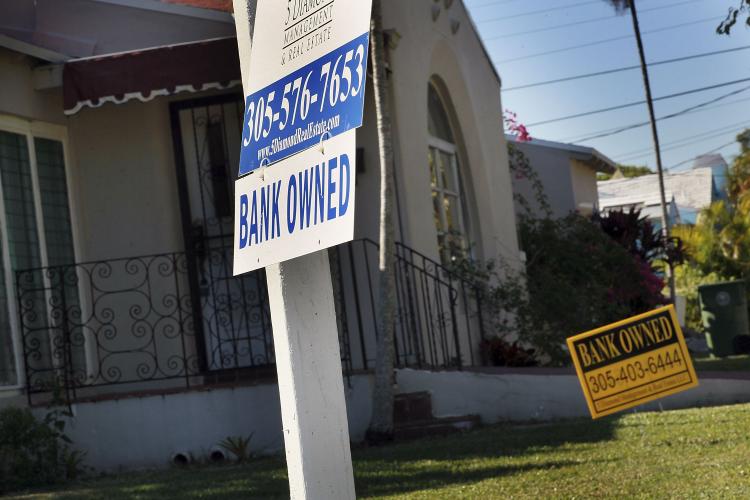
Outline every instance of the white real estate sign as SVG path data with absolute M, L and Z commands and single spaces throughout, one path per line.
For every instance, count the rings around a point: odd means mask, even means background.
M 352 130 L 326 141 L 320 147 L 314 147 L 237 181 L 235 191 L 234 276 L 350 241 L 354 236 L 355 176 L 356 131 Z
M 258 0 L 253 45 L 249 69 L 250 77 L 243 130 L 243 139 L 239 172 L 241 176 L 314 146 L 323 138 L 332 137 L 361 126 L 364 101 L 371 7 L 371 0 Z
M 236 181 L 235 198 L 234 272 L 235 276 L 350 241 L 354 238 L 354 202 L 356 159 L 355 129 L 362 125 L 372 0 L 258 0 L 250 61 L 239 175 L 251 174 Z
M 240 169 L 240 175 L 254 172 L 236 183 L 234 275 L 267 265 L 268 297 L 271 311 L 290 494 L 291 499 L 355 500 L 355 494 L 336 318 L 328 255 L 316 251 L 352 239 L 354 218 L 355 128 L 361 125 L 368 49 L 371 0 L 233 0 L 246 101 Z

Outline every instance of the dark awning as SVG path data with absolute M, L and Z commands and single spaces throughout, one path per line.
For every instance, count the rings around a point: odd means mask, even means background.
M 85 107 L 98 107 L 107 102 L 119 104 L 135 99 L 145 102 L 158 97 L 184 92 L 198 92 L 213 89 L 222 89 L 241 84 L 241 77 L 236 37 L 160 47 L 130 52 L 73 60 L 65 63 L 63 73 L 64 101 L 64 113 L 71 116 Z

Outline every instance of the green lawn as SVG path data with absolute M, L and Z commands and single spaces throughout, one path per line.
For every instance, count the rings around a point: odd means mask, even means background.
M 357 491 L 360 498 L 459 499 L 551 498 L 750 498 L 750 405 L 731 406 L 659 413 L 634 413 L 598 421 L 581 419 L 545 424 L 491 426 L 467 434 L 354 451 Z M 281 459 L 262 459 L 243 466 L 203 467 L 124 475 L 79 482 L 58 490 L 14 497 L 36 499 L 59 498 L 104 499 L 283 498 L 288 496 L 284 463 Z

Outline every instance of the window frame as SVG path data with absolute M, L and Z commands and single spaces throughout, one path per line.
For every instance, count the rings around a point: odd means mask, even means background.
M 77 263 L 80 256 L 79 222 L 76 216 L 77 212 L 70 167 L 71 157 L 67 130 L 65 126 L 30 120 L 8 115 L 0 114 L 0 131 L 25 136 L 28 153 L 30 173 L 33 192 L 34 210 L 41 267 L 46 268 L 49 264 L 36 153 L 35 138 L 52 140 L 62 143 L 66 186 L 74 259 Z M 0 247 L 6 279 L 5 284 L 8 301 L 8 312 L 16 374 L 16 385 L 0 385 L 0 396 L 4 393 L 21 390 L 26 386 L 25 373 L 25 361 L 23 353 L 23 342 L 19 315 L 15 277 L 15 271 L 12 266 L 7 230 L 7 214 L 5 208 L 5 198 L 2 187 L 2 179 L 0 179 Z M 49 305 L 49 278 L 45 274 L 45 300 Z
M 462 188 L 462 182 L 459 171 L 459 163 L 457 146 L 441 139 L 430 136 L 428 140 L 429 150 L 441 153 L 450 157 L 450 162 L 448 175 L 452 177 L 454 185 L 458 188 L 458 191 L 454 191 L 443 185 L 442 177 L 439 172 L 435 177 L 438 184 L 431 184 L 431 189 L 432 193 L 437 193 L 440 200 L 440 205 L 441 209 L 439 215 L 443 231 L 437 228 L 439 237 L 445 238 L 450 236 L 446 231 L 449 227 L 446 211 L 443 207 L 446 196 L 456 200 L 456 207 L 457 219 L 454 224 L 458 226 L 456 229 L 460 234 L 465 247 L 466 245 L 466 238 L 468 237 L 464 209 L 464 195 Z M 442 159 L 436 157 L 433 161 L 442 163 Z M 442 168 L 446 168 L 443 164 Z
M 471 256 L 471 250 L 469 242 L 471 237 L 471 225 L 467 218 L 466 199 L 466 192 L 460 171 L 465 163 L 462 159 L 461 149 L 458 143 L 453 143 L 437 137 L 431 134 L 428 126 L 427 141 L 430 155 L 435 151 L 451 156 L 449 175 L 453 176 L 453 181 L 458 191 L 453 191 L 442 185 L 442 180 L 439 175 L 436 176 L 437 184 L 432 184 L 432 175 L 430 175 L 431 196 L 437 193 L 440 200 L 440 211 L 439 215 L 443 231 L 436 226 L 438 250 L 443 265 L 447 264 L 446 259 L 450 259 L 453 255 L 446 255 L 447 248 L 440 248 L 441 236 L 444 242 L 449 235 L 446 213 L 444 206 L 444 199 L 446 194 L 456 200 L 457 224 L 463 250 L 467 256 Z M 449 113 L 449 108 L 438 85 L 431 81 L 427 85 L 433 88 L 444 110 L 454 141 L 460 140 L 460 135 Z M 436 162 L 443 160 L 436 158 L 432 160 Z M 431 111 L 428 103 L 428 116 Z

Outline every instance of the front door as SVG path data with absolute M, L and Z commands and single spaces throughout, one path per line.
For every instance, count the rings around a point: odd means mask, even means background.
M 236 278 L 232 277 L 233 219 L 234 181 L 238 172 L 242 122 L 244 108 L 242 96 L 233 94 L 214 97 L 172 102 L 171 113 L 176 162 L 186 246 L 190 268 L 193 303 L 201 303 L 195 317 L 199 324 L 199 342 L 205 353 L 203 368 L 210 372 L 243 368 L 271 368 L 274 362 L 270 316 L 268 307 L 265 272 L 260 271 Z

